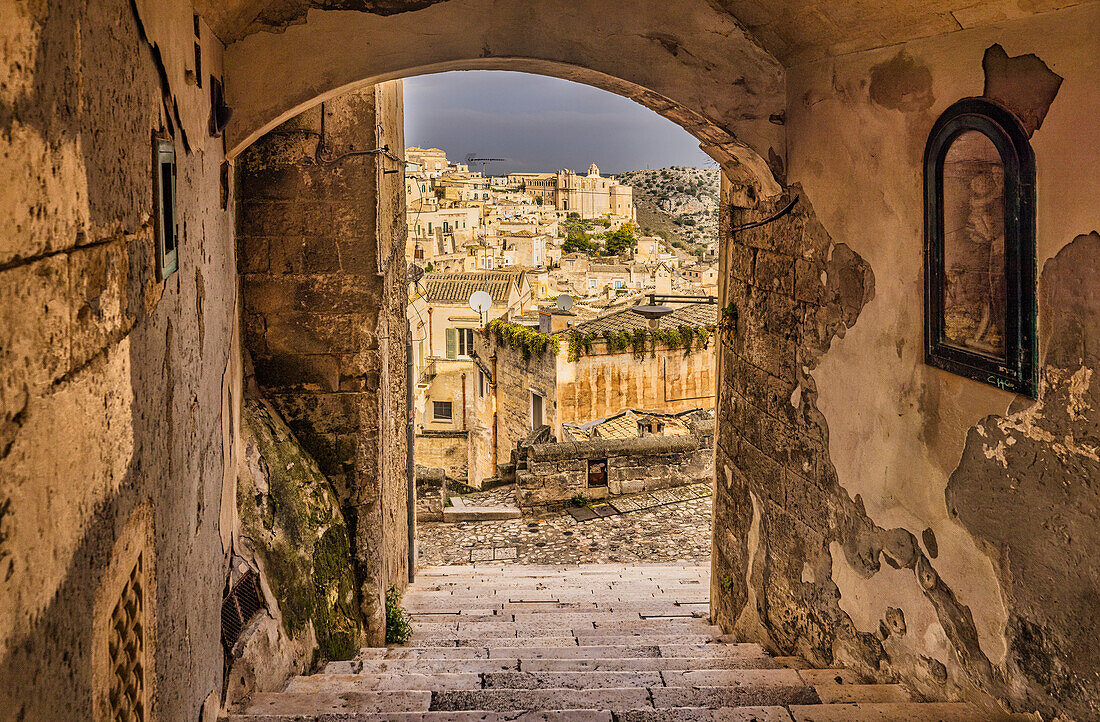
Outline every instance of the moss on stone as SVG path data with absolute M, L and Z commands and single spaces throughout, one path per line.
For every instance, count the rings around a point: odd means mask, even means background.
M 262 401 L 250 400 L 243 405 L 242 419 L 246 436 L 246 460 L 239 476 L 237 499 L 242 532 L 262 562 L 267 581 L 277 601 L 286 633 L 295 637 L 314 631 L 318 644 L 316 662 L 350 658 L 359 648 L 362 631 L 356 612 L 354 572 L 347 527 L 333 490 L 313 459 L 302 448 L 272 408 Z

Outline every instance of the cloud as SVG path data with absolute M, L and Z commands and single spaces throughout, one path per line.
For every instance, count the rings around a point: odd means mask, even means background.
M 591 162 L 596 162 L 605 174 L 646 167 L 714 165 L 698 147 L 698 141 L 676 124 L 621 96 L 573 82 L 530 74 L 496 71 L 459 71 L 405 79 L 406 145 L 441 147 L 451 158 L 460 160 L 472 153 L 482 157 L 508 158 L 508 162 L 491 164 L 487 171 L 497 174 L 518 171 L 551 171 L 563 168 L 585 171 Z

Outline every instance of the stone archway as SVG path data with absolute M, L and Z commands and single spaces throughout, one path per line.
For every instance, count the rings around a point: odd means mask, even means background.
M 777 194 L 785 155 L 784 120 L 786 93 L 783 67 L 727 13 L 704 2 L 693 2 L 690 12 L 677 3 L 649 2 L 642 8 L 607 0 L 578 4 L 563 0 L 535 3 L 499 3 L 492 0 L 451 0 L 417 4 L 410 10 L 308 10 L 255 20 L 226 50 L 226 89 L 235 116 L 227 131 L 232 157 L 263 133 L 314 104 L 357 87 L 424 73 L 474 69 L 512 70 L 548 75 L 595 86 L 630 98 L 684 127 L 723 167 L 729 180 L 758 187 L 767 197 Z

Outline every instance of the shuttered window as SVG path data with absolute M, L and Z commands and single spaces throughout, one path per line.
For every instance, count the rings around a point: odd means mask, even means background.
M 449 359 L 456 359 L 458 352 L 458 329 L 448 328 L 450 329 L 446 329 L 446 357 Z

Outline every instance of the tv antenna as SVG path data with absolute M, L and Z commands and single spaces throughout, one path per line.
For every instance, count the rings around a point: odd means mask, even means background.
M 485 315 L 491 307 L 492 303 L 491 295 L 484 291 L 476 291 L 470 296 L 469 305 L 471 309 L 479 314 L 479 320 L 483 326 L 485 322 Z
M 476 154 L 471 153 L 466 156 L 465 161 L 467 165 L 474 164 L 481 164 L 481 172 L 484 177 L 487 164 L 494 162 L 504 162 L 508 160 L 503 158 L 484 158 L 476 157 Z

